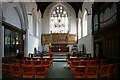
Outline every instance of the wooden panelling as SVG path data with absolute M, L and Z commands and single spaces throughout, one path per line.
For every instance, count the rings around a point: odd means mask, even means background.
M 75 43 L 76 45 L 77 41 L 77 34 L 69 34 L 68 41 L 69 44 L 73 43 L 74 44 Z
M 67 44 L 68 39 L 67 35 L 68 37 L 68 34 L 52 34 L 52 39 L 51 43 L 54 44 Z
M 112 2 L 114 3 L 94 3 L 93 6 L 93 18 L 92 16 L 93 25 L 92 23 L 93 28 L 92 28 L 94 40 L 94 45 L 101 43 L 102 43 L 102 51 L 99 51 L 100 54 L 104 56 L 102 57 L 109 57 L 113 59 L 119 59 L 120 57 L 120 48 L 119 50 L 120 46 L 120 26 L 119 28 L 120 22 L 119 23 L 120 19 L 120 11 L 118 7 L 120 7 L 117 5 L 120 5 L 120 3 L 116 2 Z M 94 26 L 95 28 L 94 24 L 96 23 L 94 19 L 94 17 L 97 13 L 98 15 L 98 27 L 97 31 L 93 30 L 95 29 Z M 94 53 L 96 53 L 96 50 L 94 50 Z M 100 6 L 101 4 L 102 6 L 102 7 Z M 100 53 L 101 52 L 103 53 Z
M 42 34 L 42 44 L 50 43 L 51 42 L 51 38 L 50 34 Z
M 69 50 L 69 48 L 67 44 L 52 44 L 52 52 L 68 52 Z
M 47 44 L 51 42 L 53 44 L 76 44 L 77 42 L 77 34 L 42 34 L 42 44 Z

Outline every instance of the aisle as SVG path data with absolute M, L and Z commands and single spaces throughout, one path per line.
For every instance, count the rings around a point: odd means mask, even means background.
M 64 78 L 70 80 L 70 77 L 72 80 L 73 76 L 71 72 L 70 73 L 70 68 L 67 68 L 67 62 L 53 62 L 53 66 L 51 66 L 51 68 L 49 72 L 48 73 L 47 78 Z

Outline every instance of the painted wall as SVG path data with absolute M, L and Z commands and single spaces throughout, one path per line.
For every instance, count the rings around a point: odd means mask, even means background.
M 87 24 L 88 28 L 87 26 L 87 31 L 88 35 L 79 39 L 78 42 L 78 47 L 80 47 L 83 43 L 85 48 L 85 53 L 92 53 L 93 56 L 93 50 L 92 37 L 92 4 L 94 3 L 90 2 L 84 2 L 82 6 L 82 11 L 79 10 L 78 17 L 79 18 L 81 18 L 82 19 L 82 23 L 81 27 L 82 25 L 81 30 L 81 36 L 83 36 L 82 32 L 83 26 L 83 20 L 84 11 L 87 10 L 89 15 L 88 15 L 87 19 L 88 18 Z M 80 50 L 80 48 L 77 49 Z M 79 31 L 78 33 L 80 33 Z

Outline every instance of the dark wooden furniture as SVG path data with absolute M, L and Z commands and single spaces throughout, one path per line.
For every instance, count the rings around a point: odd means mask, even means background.
M 52 44 L 52 52 L 68 52 L 69 50 L 69 46 L 68 48 L 67 44 Z
M 119 59 L 120 57 L 120 48 L 119 50 L 120 46 L 120 25 L 119 27 L 120 23 L 120 2 L 113 2 L 109 3 L 94 3 L 92 7 L 93 10 L 91 11 L 93 11 L 92 16 L 93 14 L 92 21 L 92 32 L 94 40 L 94 56 L 98 56 L 99 58 L 108 57 L 106 58 L 111 58 L 111 61 L 115 59 Z

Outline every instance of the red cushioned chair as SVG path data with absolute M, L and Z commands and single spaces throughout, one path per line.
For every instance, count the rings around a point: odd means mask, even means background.
M 79 61 L 71 61 L 70 67 L 71 67 L 72 72 L 74 72 L 76 66 L 79 66 Z
M 52 58 L 46 58 L 46 60 L 50 61 L 51 66 L 53 63 Z
M 110 76 L 114 75 L 115 65 L 116 64 L 108 64 L 108 79 L 110 79 Z
M 2 75 L 5 75 L 6 73 L 6 68 L 4 63 L 2 63 Z
M 90 60 L 90 62 L 86 65 L 89 66 L 97 66 L 97 60 Z
M 34 78 L 34 74 L 35 74 L 33 66 L 29 66 L 25 65 L 23 67 L 22 65 L 23 74 L 23 78 Z
M 13 64 L 14 63 L 18 63 L 18 59 L 12 59 Z
M 99 71 L 99 75 L 101 80 L 103 77 L 108 77 L 108 71 L 109 65 L 101 65 Z
M 13 64 L 18 65 L 20 65 L 20 62 L 19 64 L 18 59 L 14 59 L 12 60 Z
M 46 59 L 44 58 L 40 58 L 41 61 Z
M 12 71 L 11 64 L 4 64 L 3 67 L 5 68 L 3 68 L 5 72 L 4 71 L 5 75 L 10 75 L 11 76 L 12 75 Z
M 69 64 L 72 62 L 70 61 L 74 61 L 74 58 L 69 58 L 67 62 Z
M 88 60 L 88 57 L 83 57 L 83 60 Z
M 18 61 L 21 66 L 25 65 L 25 60 L 18 60 Z
M 120 74 L 120 63 L 115 63 L 114 73 L 113 71 L 115 79 L 118 80 L 118 76 L 116 76 Z
M 41 66 L 43 67 L 39 66 L 35 66 L 34 69 L 35 67 L 35 78 L 45 78 L 46 76 L 47 71 L 46 71 L 45 67 Z
M 88 65 L 90 60 L 81 60 L 80 63 L 81 67 L 83 65 L 84 66 Z
M 74 58 L 75 61 L 80 61 L 82 59 L 80 58 Z
M 32 61 L 30 60 L 25 60 L 25 65 L 29 66 L 33 66 L 34 65 Z
M 42 61 L 38 60 L 34 60 L 34 65 L 37 66 L 43 66 Z
M 31 57 L 27 57 L 27 60 L 32 60 L 32 58 Z
M 17 77 L 21 77 L 22 73 L 22 71 L 20 65 L 16 65 L 14 64 L 10 67 L 12 67 L 12 76 Z
M 87 66 L 86 69 L 85 74 L 87 79 L 90 78 L 96 78 L 97 80 L 98 76 L 98 66 Z
M 44 67 L 47 67 L 45 68 L 49 70 L 50 68 L 50 61 L 47 61 L 43 60 L 42 63 Z
M 85 78 L 85 67 L 75 67 L 74 76 L 74 78 Z

